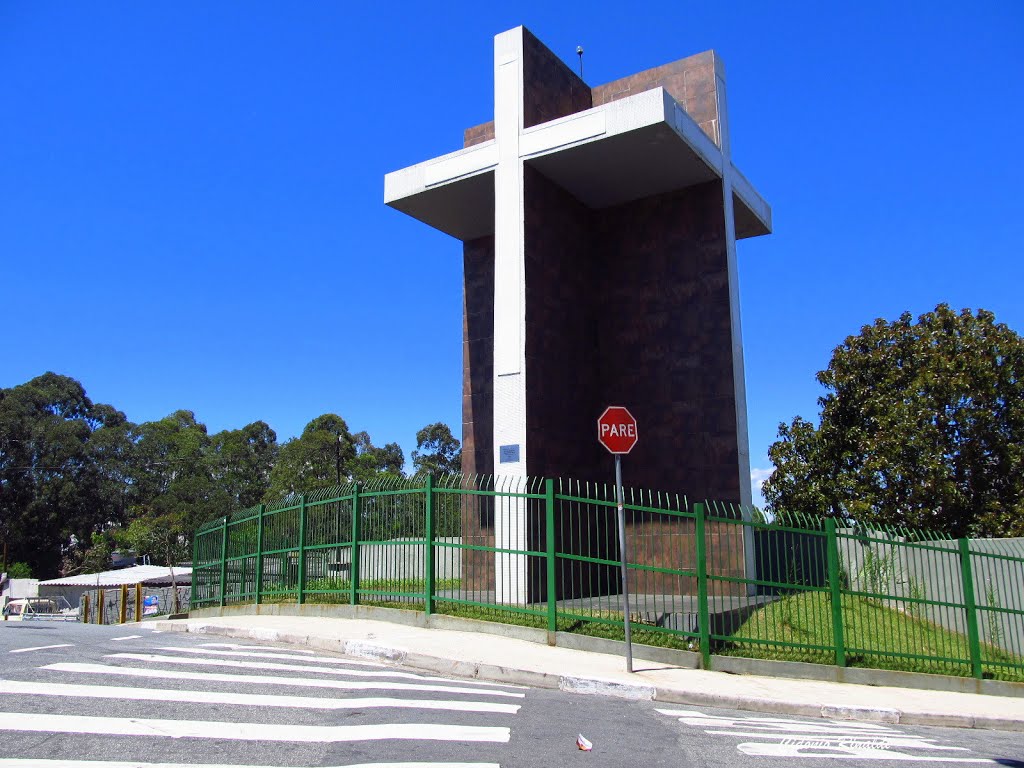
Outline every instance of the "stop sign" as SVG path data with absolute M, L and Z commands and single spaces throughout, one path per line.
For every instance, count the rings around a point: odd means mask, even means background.
M 608 406 L 598 420 L 598 438 L 602 445 L 610 452 L 614 454 L 628 454 L 636 444 L 638 438 L 637 421 L 626 407 L 618 406 Z

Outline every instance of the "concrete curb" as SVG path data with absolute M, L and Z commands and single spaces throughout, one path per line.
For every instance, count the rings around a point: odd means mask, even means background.
M 906 710 L 891 708 L 814 704 L 763 697 L 752 697 L 682 690 L 640 684 L 634 685 L 602 679 L 560 675 L 489 664 L 460 661 L 419 653 L 410 653 L 405 649 L 357 640 L 345 640 L 259 628 L 228 627 L 200 622 L 165 625 L 171 631 L 259 640 L 302 646 L 388 664 L 399 664 L 423 671 L 463 678 L 557 690 L 584 695 L 602 695 L 628 699 L 729 708 L 764 713 L 877 723 L 982 729 L 1024 732 L 1024 721 L 995 717 Z
M 598 679 L 563 676 L 559 680 L 558 688 L 563 691 L 573 693 L 595 695 L 604 695 L 635 700 L 655 700 L 658 692 L 654 686 L 624 684 L 616 681 L 606 681 Z

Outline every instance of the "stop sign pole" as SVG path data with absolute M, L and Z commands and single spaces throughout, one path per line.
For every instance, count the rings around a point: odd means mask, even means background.
M 620 548 L 621 571 L 627 672 L 633 673 L 632 657 L 630 611 L 628 584 L 627 551 L 625 530 L 624 499 L 621 471 L 621 456 L 630 452 L 638 440 L 637 424 L 636 420 L 626 407 L 618 406 L 608 406 L 598 420 L 598 440 L 615 458 L 616 493 L 617 501 L 618 533 Z

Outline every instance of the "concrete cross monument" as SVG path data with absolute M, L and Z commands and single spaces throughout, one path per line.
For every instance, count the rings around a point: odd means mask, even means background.
M 592 437 L 595 421 L 609 401 L 626 404 L 644 426 L 644 439 L 631 455 L 627 484 L 749 505 L 751 497 L 735 240 L 770 233 L 771 208 L 731 162 L 723 63 L 711 50 L 592 89 L 527 30 L 519 26 L 494 38 L 494 122 L 467 129 L 461 150 L 386 175 L 385 203 L 463 241 L 464 309 L 463 468 L 468 473 L 601 479 L 607 477 L 607 455 Z M 464 536 L 518 550 L 537 540 L 522 504 L 512 503 L 495 513 L 492 530 L 483 522 L 464 520 Z M 501 600 L 521 602 L 539 598 L 544 587 L 517 555 L 496 558 L 492 585 Z M 753 553 L 747 548 L 747 562 L 734 565 L 739 575 L 749 569 Z M 631 537 L 654 535 L 634 525 Z

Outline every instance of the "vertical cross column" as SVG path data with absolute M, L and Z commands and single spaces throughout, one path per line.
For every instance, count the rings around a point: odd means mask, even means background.
M 497 474 L 521 478 L 526 476 L 525 309 L 525 271 L 523 174 L 519 143 L 523 120 L 523 31 L 521 27 L 496 35 L 494 52 L 495 114 L 495 138 L 498 149 L 498 163 L 495 173 L 494 357 L 493 404 L 494 467 Z M 495 546 L 500 549 L 527 550 L 527 506 L 524 499 L 499 499 L 495 515 Z M 497 554 L 495 566 L 495 589 L 498 602 L 525 603 L 527 591 L 527 556 L 510 554 Z
M 745 521 L 751 521 L 752 497 L 745 384 L 745 373 L 741 326 L 737 260 L 733 183 L 736 172 L 732 162 L 729 123 L 724 70 L 721 60 L 715 56 L 715 79 L 720 145 L 723 156 L 722 189 L 725 220 L 725 237 L 731 321 L 731 340 L 737 437 L 738 469 L 741 513 Z M 754 533 L 752 526 L 744 526 L 743 533 L 745 572 L 748 578 L 757 578 Z M 747 584 L 748 594 L 753 595 L 756 591 L 755 584 Z

